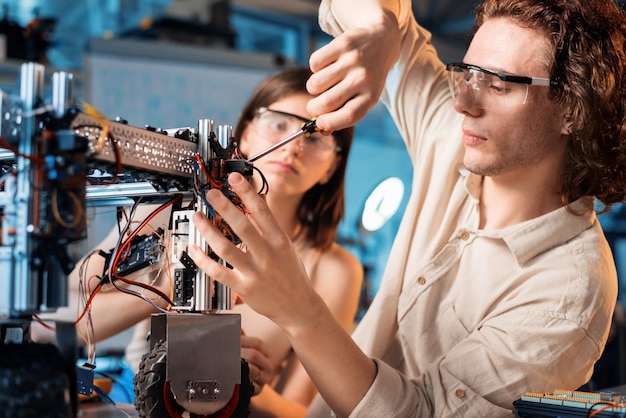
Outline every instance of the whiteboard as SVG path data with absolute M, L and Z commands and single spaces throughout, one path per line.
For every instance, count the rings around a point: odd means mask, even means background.
M 213 119 L 217 125 L 234 125 L 245 103 L 258 83 L 268 75 L 284 68 L 274 63 L 275 59 L 272 55 L 248 54 L 226 50 L 151 41 L 125 40 L 94 40 L 86 54 L 83 79 L 84 99 L 110 119 L 120 117 L 133 126 L 143 127 L 147 125 L 158 128 L 196 127 L 198 119 Z

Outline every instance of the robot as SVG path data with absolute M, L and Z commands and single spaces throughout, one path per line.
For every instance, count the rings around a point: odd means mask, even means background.
M 234 170 L 250 177 L 255 169 L 251 161 L 242 158 L 227 126 L 216 127 L 212 120 L 199 120 L 197 127 L 166 130 L 131 127 L 123 121 L 108 121 L 86 104 L 78 105 L 72 98 L 72 74 L 61 72 L 52 74 L 52 103 L 42 101 L 45 70 L 42 64 L 26 63 L 21 68 L 19 98 L 1 91 L 0 148 L 1 173 L 0 206 L 2 229 L 0 253 L 0 417 L 72 417 L 78 414 L 77 392 L 91 393 L 92 383 L 76 365 L 76 332 L 74 323 L 56 322 L 57 344 L 35 344 L 30 337 L 30 325 L 37 314 L 52 312 L 68 304 L 67 275 L 75 268 L 67 249 L 69 245 L 86 237 L 85 205 L 89 198 L 88 189 L 101 186 L 113 197 L 125 196 L 132 199 L 172 200 L 178 202 L 172 210 L 170 256 L 173 264 L 174 290 L 169 312 L 152 315 L 151 351 L 143 357 L 140 371 L 135 378 L 136 408 L 142 418 L 180 417 L 185 412 L 191 417 L 243 417 L 248 415 L 249 401 L 253 393 L 248 366 L 240 357 L 241 322 L 239 315 L 222 313 L 230 308 L 231 294 L 229 289 L 214 281 L 197 268 L 186 252 L 186 246 L 195 243 L 216 258 L 190 221 L 193 211 L 203 211 L 225 234 L 237 243 L 238 238 L 205 201 L 203 192 L 208 188 L 220 188 L 235 204 L 242 205 L 228 189 L 227 175 Z M 115 188 L 122 180 L 149 183 L 149 190 Z M 115 254 L 108 281 L 121 280 L 119 256 Z M 107 181 L 93 179 L 95 171 L 113 173 Z M 307 127 L 282 143 L 315 129 L 313 120 Z
M 108 142 L 99 150 L 100 168 L 113 170 L 117 163 L 112 161 L 121 158 L 128 170 L 135 170 L 135 178 L 140 174 L 158 188 L 158 197 L 163 198 L 173 194 L 176 201 L 189 200 L 185 206 L 178 204 L 172 211 L 169 231 L 171 275 L 173 279 L 173 296 L 169 302 L 169 312 L 152 315 L 150 341 L 151 351 L 143 357 L 135 382 L 135 406 L 141 417 L 180 417 L 185 412 L 189 412 L 191 417 L 244 417 L 248 415 L 248 405 L 254 389 L 248 378 L 249 370 L 247 364 L 240 357 L 241 322 L 239 315 L 222 313 L 231 309 L 231 290 L 213 280 L 196 267 L 186 251 L 189 244 L 197 244 L 213 257 L 218 259 L 194 228 L 191 219 L 194 212 L 202 211 L 233 241 L 241 243 L 227 225 L 213 211 L 204 199 L 204 191 L 216 187 L 241 206 L 236 196 L 228 191 L 227 175 L 235 170 L 248 177 L 252 176 L 254 167 L 239 155 L 236 141 L 230 135 L 230 127 L 220 126 L 216 135 L 212 120 L 200 120 L 197 129 L 183 128 L 166 131 L 143 130 L 114 122 L 108 123 L 110 134 L 116 142 Z M 132 264 L 150 258 L 150 246 L 129 246 L 125 249 L 115 252 L 107 269 L 110 281 L 123 280 L 121 269 L 134 270 Z M 86 138 L 97 148 L 101 132 L 87 114 L 74 119 L 73 131 Z M 122 144 L 131 157 L 126 158 L 122 150 L 115 148 Z M 123 267 L 120 262 L 122 250 L 127 261 Z M 153 163 L 163 165 L 154 174 Z M 169 172 L 167 176 L 160 175 L 166 168 Z M 136 149 L 143 149 L 143 153 L 136 154 Z

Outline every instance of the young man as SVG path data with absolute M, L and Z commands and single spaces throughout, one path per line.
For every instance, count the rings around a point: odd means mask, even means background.
M 320 22 L 336 39 L 311 56 L 310 92 L 321 95 L 309 102 L 310 114 L 319 114 L 318 125 L 324 132 L 350 125 L 363 116 L 381 94 L 403 136 L 415 168 L 412 194 L 378 294 L 352 338 L 345 334 L 313 291 L 291 246 L 251 187 L 235 174 L 231 183 L 250 213 L 244 217 L 217 192 L 207 198 L 247 244 L 247 253 L 235 249 L 198 214 L 194 220 L 214 250 L 235 268 L 231 270 L 217 264 L 194 248 L 190 255 L 210 275 L 234 289 L 250 306 L 269 317 L 286 331 L 295 351 L 323 396 L 309 410 L 310 417 L 328 416 L 331 408 L 338 416 L 511 417 L 512 402 L 526 391 L 542 392 L 577 388 L 588 380 L 606 341 L 617 292 L 617 279 L 613 259 L 594 212 L 594 199 L 604 206 L 623 201 L 626 193 L 626 18 L 612 0 L 488 0 L 477 10 L 477 29 L 462 63 L 441 64 L 425 30 L 413 20 L 410 1 L 330 0 L 321 2 Z

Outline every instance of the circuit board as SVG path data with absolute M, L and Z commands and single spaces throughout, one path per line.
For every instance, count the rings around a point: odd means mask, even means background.
M 515 417 L 524 418 L 574 418 L 583 417 L 626 418 L 626 400 L 621 394 L 614 392 L 591 392 L 564 390 L 556 390 L 551 393 L 541 393 L 527 392 L 519 399 L 513 402 Z
M 119 276 L 125 277 L 132 273 L 150 266 L 157 265 L 161 259 L 164 251 L 162 241 L 162 237 L 164 233 L 163 229 L 159 228 L 154 232 L 148 235 L 141 235 L 136 237 L 131 240 L 130 246 L 116 266 L 115 273 Z M 107 277 L 109 274 L 108 270 L 111 257 L 115 249 L 111 249 L 108 253 L 100 253 L 105 259 L 103 277 Z

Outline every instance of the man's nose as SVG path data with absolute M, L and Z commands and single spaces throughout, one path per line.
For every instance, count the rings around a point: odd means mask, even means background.
M 467 81 L 462 81 L 459 87 L 457 94 L 455 98 L 454 105 L 456 111 L 460 113 L 470 112 L 479 108 L 476 98 L 473 84 Z

